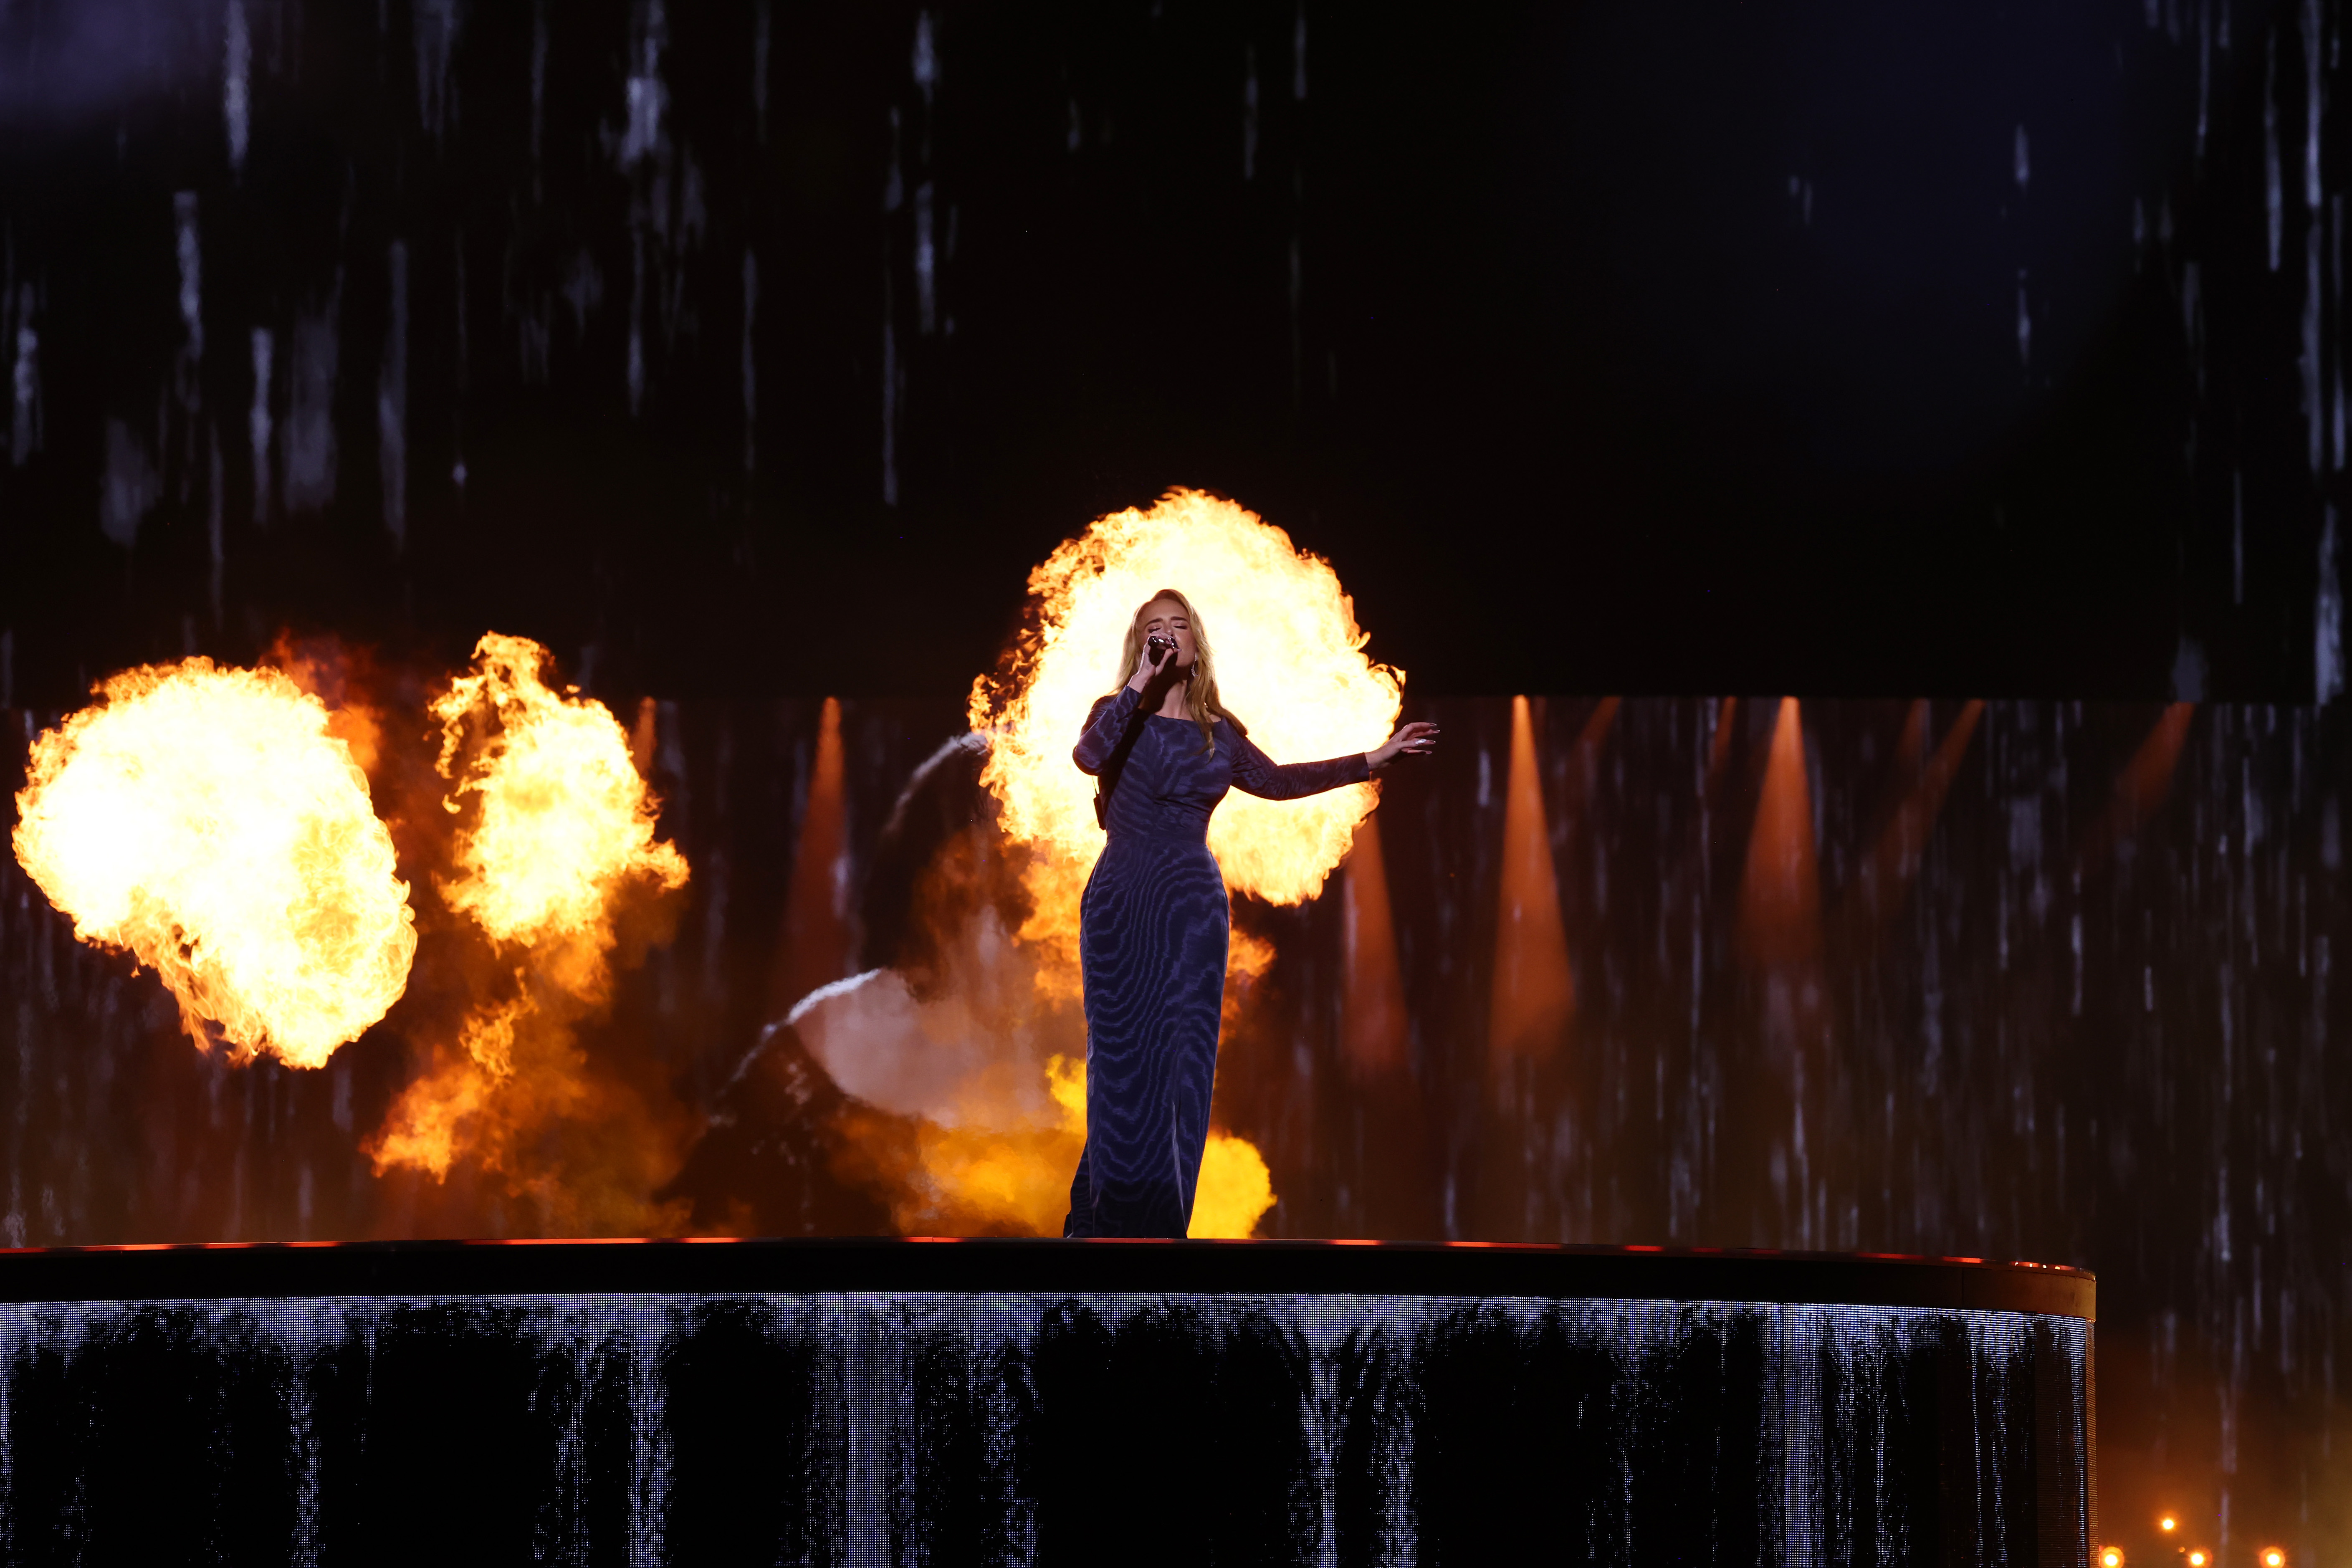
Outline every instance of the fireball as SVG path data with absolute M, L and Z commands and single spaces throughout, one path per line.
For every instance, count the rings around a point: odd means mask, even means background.
M 32 749 L 13 843 L 20 863 L 88 942 L 125 950 L 157 973 L 179 1002 L 184 1026 L 201 1047 L 225 1039 L 237 1061 L 268 1052 L 291 1066 L 315 1068 L 384 1016 L 405 987 L 417 941 L 405 885 L 396 879 L 391 834 L 372 809 L 367 783 L 345 742 L 331 734 L 328 709 L 278 671 L 221 668 L 200 658 L 121 672 L 100 688 L 100 700 L 39 737 Z
M 474 670 L 457 678 L 431 709 L 445 729 L 439 769 L 455 785 L 444 805 L 457 815 L 469 795 L 479 804 L 478 820 L 456 847 L 460 875 L 442 888 L 446 900 L 499 942 L 536 943 L 552 937 L 584 936 L 598 953 L 610 945 L 611 904 L 617 885 L 640 876 L 671 890 L 686 884 L 688 866 L 676 848 L 653 837 L 657 808 L 634 763 L 629 737 L 603 703 L 548 688 L 540 673 L 547 650 L 530 639 L 489 633 L 478 644 Z
M 972 724 L 992 739 L 982 781 L 1001 801 L 1003 830 L 1039 851 L 1031 881 L 1039 910 L 1022 935 L 1056 947 L 1075 943 L 1077 894 L 1103 844 L 1091 803 L 1095 783 L 1074 766 L 1070 754 L 1091 705 L 1120 682 L 1113 667 L 1135 609 L 1162 587 L 1182 590 L 1202 611 L 1225 704 L 1249 726 L 1251 738 L 1276 762 L 1315 761 L 1374 748 L 1388 735 L 1401 710 L 1402 672 L 1370 661 L 1350 601 L 1328 561 L 1297 549 L 1286 533 L 1231 501 L 1179 489 L 1150 508 L 1107 515 L 1056 549 L 1028 579 L 1035 621 L 997 674 L 976 681 L 969 707 Z M 1218 807 L 1207 837 L 1230 889 L 1285 905 L 1316 897 L 1378 799 L 1370 785 L 1353 785 L 1299 801 L 1266 802 L 1235 792 Z
M 604 1143 L 658 1163 L 647 1114 L 608 1084 L 593 1081 L 574 1026 L 605 998 L 618 913 L 632 900 L 683 887 L 689 870 L 683 855 L 654 836 L 658 807 L 639 771 L 631 737 L 602 702 L 551 688 L 541 676 L 548 652 L 529 639 L 489 633 L 478 644 L 475 661 L 430 708 L 444 728 L 438 771 L 451 784 L 443 807 L 463 819 L 450 852 L 457 874 L 440 885 L 449 908 L 472 919 L 515 967 L 513 994 L 479 1001 L 459 1025 L 455 1045 L 436 1044 L 432 1068 L 404 1089 L 368 1150 L 379 1173 L 404 1165 L 444 1180 L 459 1157 L 548 1194 L 562 1184 L 532 1174 L 553 1129 L 593 1109 L 604 1117 Z

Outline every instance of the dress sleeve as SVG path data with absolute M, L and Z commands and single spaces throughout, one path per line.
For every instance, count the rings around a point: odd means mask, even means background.
M 1108 761 L 1141 697 L 1132 687 L 1122 686 L 1117 693 L 1097 700 L 1090 711 L 1073 754 L 1076 764 L 1087 775 L 1097 775 Z
M 1306 796 L 1369 779 L 1370 771 L 1365 754 L 1359 752 L 1322 762 L 1286 764 L 1275 764 L 1255 744 L 1236 731 L 1231 734 L 1234 749 L 1234 784 L 1249 794 L 1268 799 L 1284 800 Z

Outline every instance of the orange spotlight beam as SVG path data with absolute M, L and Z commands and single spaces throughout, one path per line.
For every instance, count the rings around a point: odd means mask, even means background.
M 1489 1047 L 1494 1060 L 1520 1054 L 1540 1060 L 1562 1045 L 1574 1011 L 1574 985 L 1565 937 L 1528 698 L 1514 698 Z
M 1937 747 L 1917 782 L 1882 832 L 1864 868 L 1862 886 L 1864 907 L 1885 917 L 1895 913 L 1917 868 L 1922 852 L 1983 712 L 1982 700 L 1970 700 Z M 1914 742 L 1915 726 L 1906 722 L 1906 743 Z M 1925 704 L 1916 704 L 1914 712 L 1916 719 Z
M 1925 751 L 1925 737 L 1927 703 L 1925 699 L 1915 699 L 1907 710 L 1894 759 L 1894 775 L 1898 784 L 1912 781 L 1921 763 Z
M 1408 1026 L 1377 814 L 1358 824 L 1345 868 L 1344 949 L 1346 981 L 1341 1025 L 1344 1048 L 1352 1068 L 1368 1079 L 1403 1067 L 1407 1055 Z
M 1605 741 L 1622 705 L 1620 697 L 1612 696 L 1601 699 L 1587 720 L 1579 735 L 1578 743 L 1580 753 L 1588 757 L 1596 752 Z
M 1769 965 L 1813 961 L 1822 951 L 1820 889 L 1800 707 L 1795 698 L 1783 698 L 1780 707 L 1743 872 L 1738 928 L 1741 951 L 1753 962 Z
M 2165 802 L 2194 712 L 2193 703 L 2177 702 L 2168 706 L 2118 777 L 2110 800 L 2084 835 L 2080 861 L 2086 871 L 2099 867 L 2118 845 L 2135 836 L 2158 812 Z
M 824 699 L 816 749 L 788 889 L 774 1001 L 781 1009 L 816 988 L 844 976 L 850 960 L 847 923 L 836 902 L 836 868 L 845 847 L 844 765 L 840 705 L 836 698 Z
M 1712 786 L 1720 774 L 1727 760 L 1732 733 L 1732 722 L 1737 711 L 1738 700 L 1737 697 L 1725 697 L 1719 707 L 1710 744 L 1706 778 L 1707 785 Z

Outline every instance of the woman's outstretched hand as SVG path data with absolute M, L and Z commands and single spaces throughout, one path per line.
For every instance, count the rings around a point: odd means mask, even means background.
M 1370 773 L 1377 777 L 1397 756 L 1408 754 L 1420 755 L 1433 752 L 1439 731 L 1434 723 L 1416 721 L 1402 726 L 1381 746 L 1365 754 Z

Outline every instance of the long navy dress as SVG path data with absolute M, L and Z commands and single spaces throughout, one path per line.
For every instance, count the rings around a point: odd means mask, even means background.
M 1143 720 L 1108 804 L 1108 840 L 1082 897 L 1080 935 L 1087 1047 L 1087 1136 L 1075 1175 L 1066 1236 L 1182 1237 L 1187 1232 L 1208 1130 L 1229 934 L 1227 892 L 1205 839 L 1210 816 L 1232 785 L 1269 799 L 1292 799 L 1369 778 L 1362 753 L 1324 762 L 1277 766 L 1228 722 L 1213 726 L 1214 752 L 1204 752 L 1197 723 L 1154 714 Z M 1109 759 L 1141 700 L 1132 688 L 1097 702 L 1073 754 L 1081 771 L 1097 775 Z

